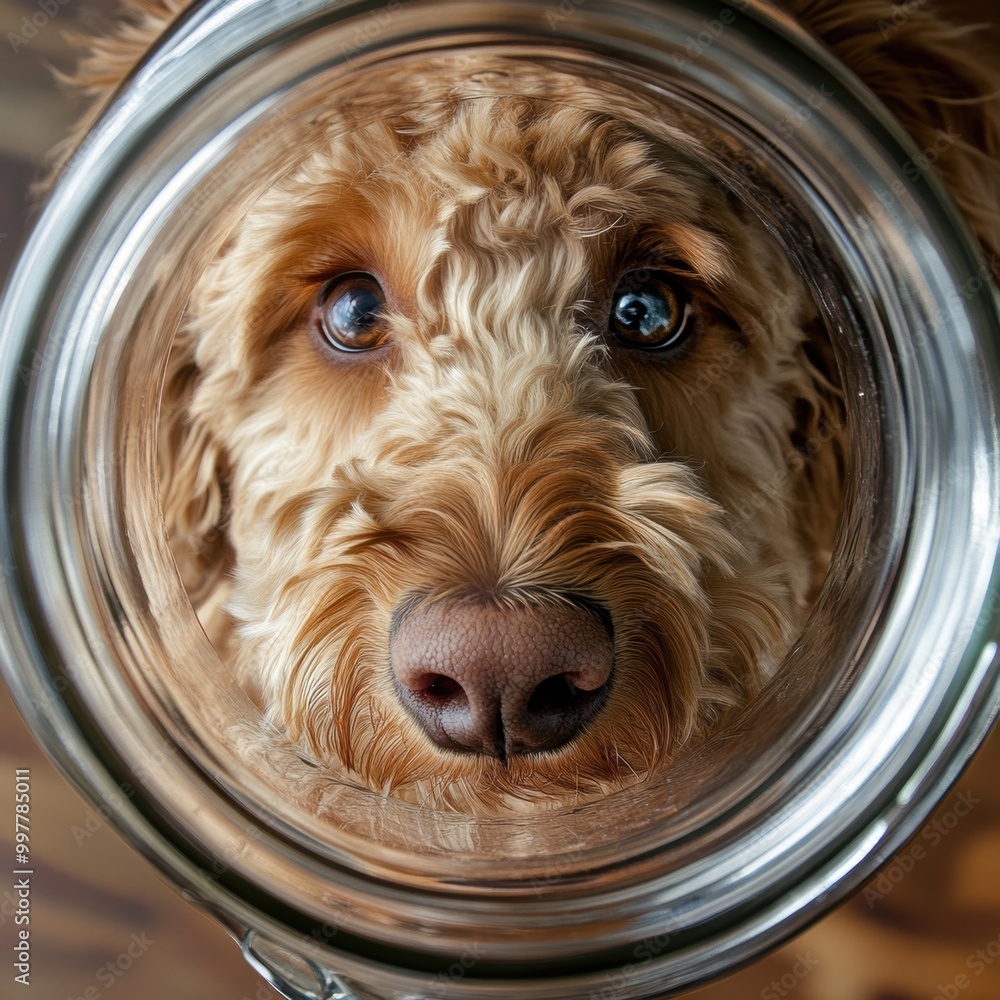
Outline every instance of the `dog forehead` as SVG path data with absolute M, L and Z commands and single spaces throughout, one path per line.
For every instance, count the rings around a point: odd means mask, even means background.
M 566 71 L 542 60 L 478 53 L 401 62 L 374 86 L 364 75 L 353 87 L 335 87 L 321 100 L 298 166 L 273 185 L 250 216 L 259 234 L 288 246 L 297 243 L 304 268 L 329 245 L 343 256 L 365 257 L 365 240 L 385 245 L 393 261 L 407 261 L 407 271 L 435 266 L 444 245 L 470 227 L 492 246 L 519 229 L 523 235 L 556 225 L 568 236 L 587 236 L 624 224 L 682 219 L 695 224 L 709 179 L 699 161 L 704 129 L 683 112 L 636 89 Z
M 643 161 L 648 165 L 651 144 L 657 145 L 657 154 L 678 175 L 695 173 L 709 137 L 718 135 L 686 111 L 645 89 L 543 59 L 478 52 L 401 61 L 380 73 L 377 86 L 363 73 L 350 84 L 339 83 L 317 101 L 325 107 L 315 115 L 313 143 L 322 162 L 340 156 L 355 181 L 376 181 L 422 165 L 429 192 L 444 187 L 466 191 L 471 199 L 484 194 L 477 168 L 510 186 L 527 172 L 555 177 L 566 187 L 582 183 L 629 187 L 650 177 L 629 169 Z
M 350 127 L 377 120 L 406 119 L 406 130 L 414 136 L 438 133 L 453 117 L 457 107 L 478 102 L 518 101 L 537 114 L 544 106 L 568 108 L 604 117 L 614 117 L 679 148 L 698 149 L 716 132 L 677 104 L 665 101 L 662 94 L 644 87 L 639 79 L 619 80 L 610 75 L 594 73 L 582 66 L 571 66 L 541 57 L 510 56 L 478 50 L 448 56 L 402 60 L 380 72 L 376 87 L 363 74 L 350 84 L 339 83 L 328 95 L 326 121 Z
M 698 229 L 706 230 L 714 220 L 705 202 L 720 200 L 709 175 L 688 155 L 656 141 L 619 117 L 553 101 L 512 95 L 460 96 L 430 110 L 423 104 L 416 110 L 419 128 L 409 110 L 363 125 L 315 160 L 302 179 L 311 189 L 291 202 L 306 205 L 313 190 L 327 191 L 331 221 L 326 234 L 332 244 L 366 232 L 372 244 L 392 244 L 389 257 L 415 272 L 436 267 L 445 255 L 451 260 L 488 255 L 522 265 L 529 256 L 548 268 L 561 269 L 568 242 L 587 241 L 595 251 L 601 244 L 635 240 L 636 233 L 673 230 L 672 249 L 682 254 L 689 243 L 697 266 L 718 255 L 717 248 L 699 247 Z M 677 224 L 688 228 L 679 238 Z

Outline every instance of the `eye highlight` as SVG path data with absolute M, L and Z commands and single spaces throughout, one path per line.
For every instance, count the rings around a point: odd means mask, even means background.
M 388 336 L 383 314 L 386 300 L 384 292 L 376 278 L 367 272 L 350 272 L 339 276 L 324 286 L 317 298 L 320 329 L 328 343 L 338 350 L 348 352 L 364 352 L 380 347 Z
M 655 351 L 675 347 L 685 340 L 690 332 L 690 305 L 684 290 L 670 272 L 635 269 L 627 272 L 620 278 L 612 296 L 609 317 L 609 331 L 614 338 L 626 346 L 642 350 Z

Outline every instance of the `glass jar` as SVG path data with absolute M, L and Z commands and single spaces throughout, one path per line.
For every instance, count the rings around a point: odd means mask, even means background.
M 182 892 L 228 927 L 258 971 L 289 998 L 648 998 L 664 996 L 719 974 L 789 936 L 856 889 L 918 829 L 984 736 L 997 710 L 998 369 L 998 306 L 968 232 L 933 177 L 905 178 L 914 150 L 874 97 L 792 23 L 750 0 L 723 7 L 698 0 L 503 0 L 393 0 L 387 6 L 326 0 L 211 0 L 184 16 L 121 90 L 61 177 L 7 292 L 0 323 L 4 669 L 22 713 L 61 769 Z M 155 483 L 157 407 L 166 354 L 190 289 L 251 200 L 291 163 L 317 105 L 377 84 L 388 69 L 431 57 L 469 65 L 496 53 L 629 89 L 686 117 L 707 170 L 763 218 L 810 285 L 836 346 L 848 403 L 851 475 L 830 574 L 804 632 L 776 678 L 727 731 L 681 754 L 666 775 L 577 808 L 492 819 L 434 812 L 357 787 L 284 746 L 219 661 L 196 620 L 169 555 Z M 518 75 L 489 85 L 522 92 Z M 802 108 L 794 129 L 780 127 L 791 109 Z

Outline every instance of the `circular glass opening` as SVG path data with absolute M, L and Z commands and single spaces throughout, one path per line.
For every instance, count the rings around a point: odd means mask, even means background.
M 360 12 L 244 13 L 222 4 L 190 19 L 136 78 L 64 178 L 49 214 L 78 202 L 57 253 L 36 242 L 34 290 L 24 267 L 7 316 L 37 300 L 28 330 L 50 354 L 5 443 L 23 476 L 5 500 L 20 564 L 23 634 L 44 635 L 30 684 L 60 684 L 61 740 L 89 762 L 93 795 L 125 780 L 142 789 L 118 819 L 131 836 L 238 933 L 263 932 L 247 953 L 272 969 L 285 948 L 309 974 L 328 965 L 401 997 L 476 945 L 463 996 L 486 996 L 497 981 L 550 977 L 554 996 L 578 996 L 648 947 L 621 996 L 693 982 L 775 940 L 870 870 L 872 854 L 899 841 L 954 772 L 952 748 L 983 731 L 994 682 L 986 600 L 997 538 L 992 376 L 969 388 L 965 374 L 996 314 L 952 291 L 972 252 L 932 190 L 883 197 L 907 150 L 848 81 L 773 24 L 749 14 L 691 62 L 692 7 L 594 4 L 554 27 L 529 5 L 413 4 L 359 46 Z M 832 95 L 791 126 L 789 96 L 813 85 Z M 212 51 L 195 85 L 178 83 L 185 61 Z M 222 16 L 232 17 L 231 54 L 208 41 Z M 939 476 L 946 454 L 969 456 L 961 477 Z M 955 337 L 946 345 L 931 335 L 945 309 Z

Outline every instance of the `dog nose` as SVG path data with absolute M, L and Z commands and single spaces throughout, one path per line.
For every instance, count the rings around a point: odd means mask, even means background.
M 403 613 L 394 623 L 390 646 L 390 660 L 401 702 L 436 745 L 453 750 L 486 754 L 505 762 L 511 756 L 556 749 L 578 735 L 605 704 L 613 668 L 614 648 L 610 624 L 596 611 L 581 603 L 523 606 L 510 609 L 464 601 L 439 601 Z

